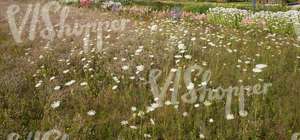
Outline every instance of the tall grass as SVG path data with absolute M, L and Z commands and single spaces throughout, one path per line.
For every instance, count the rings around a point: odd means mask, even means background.
M 169 19 L 163 18 L 137 19 L 130 15 L 117 15 L 110 12 L 92 11 L 81 8 L 73 8 L 72 13 L 77 20 L 89 21 L 88 17 L 110 20 L 123 18 L 131 19 L 124 32 L 119 32 L 104 30 L 103 35 L 105 51 L 101 52 L 92 51 L 95 45 L 91 45 L 89 53 L 83 53 L 82 37 L 66 37 L 62 39 L 56 39 L 50 42 L 44 41 L 39 38 L 34 42 L 27 41 L 23 44 L 16 46 L 11 36 L 7 36 L 7 23 L 0 27 L 0 37 L 2 41 L 0 48 L 0 105 L 1 109 L 0 118 L 0 139 L 5 139 L 8 134 L 14 132 L 21 135 L 20 139 L 26 139 L 29 132 L 41 131 L 43 135 L 49 129 L 56 129 L 69 135 L 71 139 L 89 140 L 102 139 L 168 139 L 177 140 L 186 139 L 193 140 L 200 139 L 202 133 L 206 139 L 290 139 L 291 135 L 300 130 L 299 94 L 300 72 L 299 74 L 300 56 L 299 43 L 294 36 L 271 33 L 260 28 L 233 28 L 201 22 L 179 21 L 173 24 Z M 208 84 L 210 88 L 253 85 L 266 82 L 272 84 L 266 95 L 257 95 L 245 96 L 245 107 L 248 112 L 246 117 L 239 116 L 239 97 L 234 96 L 232 102 L 232 109 L 235 119 L 227 120 L 225 116 L 225 106 L 226 100 L 212 100 L 210 107 L 198 101 L 194 104 L 183 103 L 180 97 L 188 91 L 183 80 L 184 69 L 196 64 L 207 70 L 211 70 L 212 76 Z M 157 80 L 158 87 L 163 87 L 172 68 L 182 68 L 178 93 L 178 105 L 165 105 L 147 113 L 147 109 L 154 101 L 149 82 L 149 72 L 153 69 L 162 70 L 162 74 Z M 256 64 L 266 64 L 267 66 L 261 73 L 252 72 Z M 196 86 L 201 83 L 201 78 L 193 73 L 192 79 Z M 166 100 L 170 100 L 175 80 L 168 89 Z M 178 44 L 185 44 L 185 53 L 178 49 Z M 56 101 L 61 101 L 60 105 L 54 109 L 51 105 Z M 137 72 L 136 66 L 144 65 L 144 70 Z M 71 80 L 76 80 L 74 84 L 68 86 L 64 85 Z M 94 110 L 96 115 L 88 115 L 89 110 Z M 128 121 L 128 125 L 122 125 L 121 121 Z M 121 69 L 124 66 L 129 66 L 128 70 Z M 57 86 L 61 86 L 60 90 L 53 90 Z M 72 23 L 74 19 L 69 19 L 68 23 Z M 157 24 L 157 29 L 150 28 Z M 91 38 L 95 38 L 95 34 L 91 34 Z M 135 53 L 141 48 L 140 54 Z M 40 87 L 36 85 L 42 81 Z M 87 85 L 81 86 L 84 81 Z M 192 56 L 190 60 L 186 55 Z M 130 108 L 136 107 L 135 111 Z M 49 46 L 45 47 L 48 42 Z M 54 75 L 54 79 L 50 80 Z

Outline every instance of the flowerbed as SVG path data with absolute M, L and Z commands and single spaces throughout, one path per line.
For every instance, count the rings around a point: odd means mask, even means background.
M 246 10 L 242 10 L 234 8 L 228 8 L 218 7 L 216 8 L 211 8 L 207 14 L 210 22 L 216 24 L 220 24 L 227 25 L 232 27 L 236 27 L 252 25 L 260 25 L 267 30 L 269 30 L 272 32 L 277 32 L 285 34 L 293 34 L 294 32 L 293 24 L 298 23 L 299 23 L 299 19 L 300 11 L 290 10 L 286 12 L 275 12 L 263 11 L 254 13 L 254 12 Z
M 299 19 L 300 11 L 291 10 L 284 12 L 274 12 L 266 11 L 254 12 L 250 10 L 243 10 L 235 8 L 226 8 L 222 7 L 210 8 L 209 9 L 206 14 L 202 14 L 184 11 L 180 10 L 175 10 L 170 8 L 167 10 L 156 10 L 149 8 L 141 8 L 134 6 L 122 6 L 121 2 L 115 2 L 109 1 L 107 2 L 102 2 L 102 8 L 108 10 L 112 10 L 115 12 L 117 11 L 123 14 L 126 14 L 132 17 L 148 19 L 153 18 L 167 18 L 169 17 L 177 20 L 181 19 L 188 20 L 204 20 L 208 19 L 209 22 L 213 24 L 219 24 L 237 28 L 249 27 L 262 28 L 271 32 L 286 34 L 295 34 L 294 25 L 295 23 L 299 23 Z M 82 6 L 87 6 L 101 1 L 94 0 L 92 1 L 81 1 L 80 4 Z M 71 0 L 66 0 L 69 2 Z

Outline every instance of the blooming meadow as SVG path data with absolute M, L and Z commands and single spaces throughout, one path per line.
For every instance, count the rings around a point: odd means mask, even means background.
M 208 19 L 209 22 L 213 24 L 220 24 L 232 27 L 240 28 L 241 27 L 248 27 L 253 28 L 260 27 L 271 32 L 285 34 L 290 34 L 295 35 L 295 30 L 294 25 L 300 22 L 300 10 L 290 10 L 282 12 L 280 11 L 276 12 L 266 11 L 262 11 L 256 12 L 249 10 L 244 10 L 236 8 L 231 8 L 217 7 L 215 8 L 210 8 L 207 12 L 202 14 L 189 12 L 185 11 L 181 11 L 180 17 L 190 20 L 204 20 Z M 170 17 L 169 13 L 173 12 L 169 10 L 164 10 L 160 11 L 149 8 L 144 8 L 133 6 L 124 6 L 119 2 L 106 1 L 108 2 L 104 2 L 102 8 L 111 10 L 114 5 L 116 5 L 117 9 L 122 12 L 129 13 L 132 15 L 138 16 L 144 18 L 151 16 L 160 17 Z M 83 1 L 85 3 L 92 1 Z M 95 1 L 97 3 L 101 3 L 96 1 Z M 175 9 L 178 11 L 178 8 Z
M 224 8 L 220 7 L 218 8 L 214 8 L 209 10 L 208 14 L 210 18 L 210 21 L 216 24 L 220 24 L 227 25 L 234 27 L 236 27 L 248 25 L 254 25 L 252 24 L 258 25 L 267 30 L 274 32 L 285 34 L 295 34 L 295 30 L 293 26 L 294 24 L 298 24 L 300 21 L 300 11 L 292 10 L 285 12 L 276 12 L 262 11 L 254 13 L 250 11 L 245 10 L 241 10 L 233 8 Z
M 9 20 L 1 21 L 0 32 L 0 105 L 1 109 L 0 120 L 0 139 L 10 139 L 14 136 L 23 139 L 34 137 L 39 140 L 44 136 L 50 138 L 49 134 L 64 139 L 92 140 L 99 139 L 172 139 L 176 140 L 187 139 L 191 140 L 202 139 L 290 139 L 300 132 L 299 96 L 300 70 L 300 42 L 297 37 L 300 33 L 298 28 L 299 16 L 299 11 L 276 12 L 257 12 L 228 8 L 212 8 L 207 13 L 203 14 L 182 11 L 177 8 L 160 11 L 146 8 L 122 6 L 122 2 L 103 2 L 100 7 L 95 8 L 97 1 L 82 1 L 75 5 L 64 5 L 70 8 L 69 15 L 65 20 L 65 24 L 72 25 L 75 21 L 79 26 L 94 21 L 104 24 L 96 28 L 101 31 L 102 51 L 97 50 L 98 35 L 95 31 L 88 34 L 55 36 L 49 40 L 37 35 L 33 41 L 28 36 L 35 34 L 35 29 L 40 30 L 52 25 L 44 25 L 44 20 L 34 20 L 34 16 L 28 16 L 28 24 L 22 24 L 28 5 L 24 3 L 16 3 L 20 5 L 19 12 L 15 14 L 16 28 L 24 32 L 19 32 L 23 42 L 19 43 L 14 40 L 13 34 L 9 28 L 10 24 Z M 57 10 L 53 7 L 50 11 L 49 17 L 53 25 L 59 25 L 60 21 L 59 15 L 63 12 L 64 8 Z M 115 30 L 113 23 L 122 19 L 129 19 L 122 30 Z M 5 10 L 15 2 L 6 1 L 0 5 Z M 53 26 L 53 32 L 60 33 L 60 26 Z M 0 12 L 0 17 L 6 17 L 8 12 Z M 84 45 L 91 46 L 85 51 Z M 82 26 L 83 30 L 92 27 Z M 86 41 L 87 35 L 91 40 Z M 38 7 L 32 9 L 38 11 Z

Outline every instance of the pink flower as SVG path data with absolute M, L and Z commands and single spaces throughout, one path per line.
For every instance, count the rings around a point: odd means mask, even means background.
M 207 16 L 203 14 L 197 14 L 199 15 L 194 15 L 193 18 L 195 19 L 202 20 L 207 19 Z
M 242 20 L 241 23 L 243 25 L 249 24 L 253 23 L 253 19 L 251 18 L 246 18 Z
M 83 6 L 87 6 L 93 2 L 89 1 L 83 1 L 79 3 L 81 4 L 79 5 Z
M 266 21 L 263 19 L 262 19 L 257 23 L 260 25 L 264 27 L 266 26 Z

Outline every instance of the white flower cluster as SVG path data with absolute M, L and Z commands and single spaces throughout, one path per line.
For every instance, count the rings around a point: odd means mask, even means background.
M 109 8 L 114 7 L 112 6 L 120 7 L 123 5 L 119 2 L 108 1 L 103 3 L 104 7 Z
M 211 8 L 208 10 L 208 14 L 206 14 L 210 17 L 217 16 L 223 17 L 222 18 L 218 20 L 225 20 L 227 22 L 234 22 L 237 18 L 241 20 L 242 18 L 246 17 L 250 17 L 252 13 L 251 11 L 243 10 L 235 8 L 227 8 L 221 7 L 217 7 L 215 8 Z
M 253 18 L 263 18 L 267 20 L 274 20 L 283 21 L 289 23 L 295 23 L 299 22 L 300 11 L 292 10 L 290 10 L 286 12 L 278 12 L 262 11 L 258 12 L 254 14 L 253 13 Z
M 235 15 L 247 16 L 251 15 L 251 12 L 247 10 L 243 10 L 235 8 L 227 8 L 221 7 L 218 7 L 214 8 L 210 8 L 208 12 L 210 14 L 214 13 L 217 14 L 221 14 L 225 16 L 237 16 Z
M 267 24 L 269 27 L 274 29 L 289 28 L 291 24 L 295 24 L 300 23 L 300 11 L 292 10 L 291 10 L 284 12 L 278 12 L 262 11 L 254 13 L 253 11 L 237 9 L 238 8 L 233 8 L 215 7 L 217 8 L 213 8 L 209 9 L 208 14 L 209 18 L 213 20 L 220 20 L 216 22 L 229 24 L 232 23 L 239 23 L 244 19 L 248 18 L 253 20 L 257 22 L 258 21 L 263 19 Z
M 62 2 L 69 3 L 78 2 L 80 0 L 65 0 Z
M 284 20 L 284 21 L 292 23 L 299 22 L 300 16 L 300 11 L 292 10 L 291 10 L 284 12 L 279 12 L 263 11 L 257 12 L 255 13 L 251 11 L 247 10 L 243 10 L 235 8 L 227 8 L 221 7 L 217 7 L 215 8 L 210 8 L 208 14 L 213 14 L 222 15 L 226 18 L 227 17 L 232 17 L 241 16 L 245 18 L 262 18 L 267 19 Z

